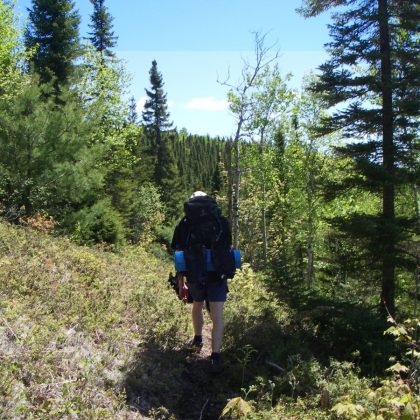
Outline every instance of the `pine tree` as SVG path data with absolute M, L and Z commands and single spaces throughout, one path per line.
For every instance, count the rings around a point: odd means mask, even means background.
M 80 55 L 79 36 L 78 30 L 80 19 L 78 12 L 74 10 L 74 3 L 70 0 L 33 0 L 33 4 L 32 9 L 29 9 L 29 21 L 25 35 L 25 44 L 28 49 L 35 48 L 36 50 L 31 60 L 34 71 L 40 75 L 40 83 L 48 82 L 54 78 L 54 85 L 56 89 L 61 85 L 67 84 L 74 69 L 74 60 Z
M 134 97 L 133 95 L 130 99 L 129 104 L 129 112 L 127 117 L 128 123 L 135 125 L 139 124 L 138 123 L 138 114 L 136 109 L 137 105 Z
M 112 24 L 113 18 L 105 6 L 105 0 L 90 0 L 94 8 L 94 12 L 91 16 L 91 24 L 88 26 L 93 30 L 88 34 L 92 36 L 89 38 L 95 48 L 101 55 L 102 64 L 104 64 L 106 57 L 114 57 L 115 55 L 111 49 L 115 47 L 117 38 L 112 29 L 113 25 Z
M 352 157 L 357 176 L 348 177 L 339 185 L 335 185 L 336 192 L 343 191 L 354 185 L 376 193 L 382 198 L 382 212 L 376 216 L 355 213 L 349 217 L 336 220 L 338 226 L 349 234 L 360 239 L 370 257 L 371 267 L 375 267 L 381 281 L 381 301 L 383 310 L 395 314 L 395 272 L 399 258 L 397 245 L 403 236 L 403 231 L 397 218 L 395 208 L 396 186 L 407 181 L 406 171 L 401 162 L 404 158 L 405 148 L 400 121 L 404 119 L 406 111 L 402 108 L 397 109 L 398 85 L 398 55 L 410 56 L 411 63 L 416 59 L 404 45 L 397 45 L 396 41 L 407 15 L 415 16 L 415 2 L 408 0 L 357 0 L 350 2 L 338 0 L 306 0 L 302 12 L 307 16 L 314 16 L 334 6 L 343 5 L 348 6 L 335 14 L 329 31 L 333 41 L 327 45 L 331 58 L 320 67 L 321 73 L 320 80 L 315 86 L 315 91 L 322 92 L 330 107 L 342 104 L 325 123 L 322 132 L 326 133 L 341 130 L 349 140 L 347 146 L 340 149 L 341 154 Z M 415 27 L 406 26 L 403 31 L 410 40 L 415 37 Z M 406 98 L 401 98 L 404 103 Z
M 157 63 L 154 59 L 149 74 L 150 76 L 151 90 L 145 89 L 148 98 L 145 103 L 144 110 L 142 113 L 143 121 L 146 132 L 153 140 L 155 144 L 155 152 L 156 162 L 155 181 L 159 187 L 160 185 L 164 168 L 162 160 L 166 153 L 163 149 L 165 146 L 163 140 L 163 132 L 169 130 L 172 126 L 172 122 L 169 121 L 170 114 L 167 110 L 167 100 L 166 95 L 163 90 L 163 82 L 162 75 L 158 72 Z
M 156 166 L 155 173 L 155 178 L 159 180 L 159 184 L 158 185 L 161 191 L 161 198 L 166 206 L 166 214 L 170 220 L 177 219 L 181 214 L 182 204 L 184 201 L 182 184 L 175 158 L 173 149 L 173 145 L 176 140 L 171 132 L 171 134 L 165 134 L 162 138 L 159 150 L 158 160 L 160 164 Z
M 62 88 L 61 106 L 57 106 L 53 95 L 45 94 L 44 89 L 53 89 L 48 85 L 39 86 L 34 83 L 27 85 L 12 101 L 0 101 L 0 147 L 2 151 L 0 155 L 0 199 L 11 219 L 17 219 L 22 215 L 30 216 L 37 212 L 45 211 L 64 226 L 73 212 L 93 203 L 98 197 L 103 186 L 104 169 L 99 163 L 102 152 L 101 147 L 89 146 L 89 140 L 96 129 L 96 121 L 88 118 L 79 101 L 68 91 Z

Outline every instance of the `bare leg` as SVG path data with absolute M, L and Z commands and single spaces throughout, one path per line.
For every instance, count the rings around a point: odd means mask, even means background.
M 204 302 L 199 302 L 193 301 L 192 312 L 192 318 L 194 333 L 197 336 L 201 336 L 204 322 L 203 313 L 203 308 Z
M 210 302 L 210 314 L 212 321 L 213 325 L 212 332 L 212 352 L 216 353 L 220 353 L 221 346 L 223 337 L 224 323 L 223 312 L 224 302 Z

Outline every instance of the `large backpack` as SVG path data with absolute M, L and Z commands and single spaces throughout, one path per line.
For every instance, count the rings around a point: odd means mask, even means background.
M 234 258 L 229 251 L 229 244 L 224 231 L 220 211 L 215 200 L 208 196 L 199 196 L 187 200 L 184 205 L 185 214 L 188 221 L 188 233 L 186 243 L 185 256 L 185 260 L 189 281 L 204 284 L 208 281 L 208 276 L 206 260 L 207 256 L 207 249 L 211 250 L 212 261 L 215 271 L 219 277 L 232 278 L 235 273 L 235 263 Z

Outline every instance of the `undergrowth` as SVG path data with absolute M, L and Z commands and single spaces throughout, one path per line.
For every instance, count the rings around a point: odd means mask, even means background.
M 167 267 L 139 248 L 127 248 L 123 256 L 91 248 L 76 246 L 68 240 L 52 238 L 45 233 L 0 223 L 0 418 L 58 418 L 68 415 L 84 418 L 135 418 L 138 414 L 127 405 L 124 384 L 129 363 L 143 345 L 152 341 L 160 347 L 180 345 L 186 338 L 188 314 L 166 285 Z
M 142 418 L 185 419 L 196 382 L 186 364 L 184 345 L 192 333 L 188 305 L 182 304 L 168 287 L 167 276 L 171 266 L 166 258 L 159 258 L 139 247 L 127 247 L 118 254 L 98 248 L 81 247 L 64 238 L 54 238 L 48 234 L 0 222 L 0 418 L 50 418 L 129 419 Z M 326 307 L 308 309 L 303 312 L 288 305 L 266 287 L 267 279 L 245 266 L 229 284 L 230 291 L 226 309 L 223 376 L 212 378 L 197 372 L 207 393 L 197 412 L 204 418 L 297 419 L 416 419 L 419 414 L 418 380 L 419 352 L 416 334 L 418 320 L 412 320 L 400 325 L 393 320 L 389 332 L 408 352 L 390 363 L 388 371 L 368 377 L 361 372 L 364 347 L 364 335 L 358 343 L 355 324 L 344 310 L 336 310 L 328 325 Z M 349 359 L 335 357 L 334 344 L 347 342 L 333 336 L 338 330 L 343 335 L 350 330 L 355 346 Z M 199 359 L 193 369 L 203 367 Z

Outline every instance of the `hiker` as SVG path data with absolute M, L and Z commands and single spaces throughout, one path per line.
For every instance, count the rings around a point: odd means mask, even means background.
M 212 352 L 210 358 L 213 372 L 221 371 L 220 353 L 224 327 L 223 310 L 228 291 L 227 279 L 233 277 L 235 268 L 230 252 L 231 244 L 231 233 L 228 220 L 222 216 L 216 202 L 204 192 L 196 190 L 184 205 L 186 215 L 178 224 L 175 229 L 171 246 L 174 251 L 183 250 L 185 256 L 187 272 L 177 272 L 180 298 L 184 295 L 187 288 L 192 300 L 192 321 L 195 334 L 191 344 L 195 350 L 200 351 L 203 344 L 202 333 L 204 320 L 203 315 L 204 302 L 208 302 L 208 307 L 212 323 Z M 215 271 L 207 272 L 206 259 L 206 251 L 211 248 L 213 262 L 216 267 Z

